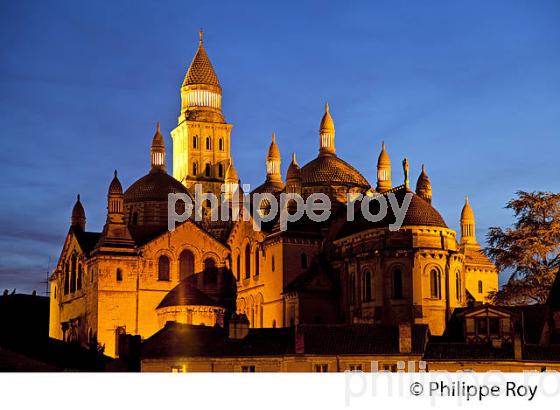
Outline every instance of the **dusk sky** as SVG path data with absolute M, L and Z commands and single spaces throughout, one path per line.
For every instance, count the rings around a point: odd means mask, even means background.
M 512 224 L 513 216 L 504 206 L 517 190 L 560 191 L 560 168 L 557 160 L 560 144 L 560 1 L 351 1 L 323 2 L 267 2 L 115 1 L 104 4 L 81 1 L 4 1 L 0 7 L 0 124 L 3 136 L 0 217 L 0 288 L 44 292 L 47 264 L 54 266 L 62 247 L 77 192 L 81 194 L 87 217 L 87 230 L 101 231 L 106 217 L 106 192 L 115 168 L 125 188 L 149 170 L 149 148 L 156 122 L 160 121 L 168 149 L 168 169 L 172 157 L 170 132 L 176 125 L 180 107 L 179 88 L 198 45 L 198 29 L 203 28 L 205 46 L 223 88 L 223 113 L 232 125 L 232 155 L 242 182 L 257 186 L 266 178 L 264 158 L 274 130 L 283 157 L 282 172 L 284 176 L 293 150 L 301 166 L 318 155 L 318 126 L 327 100 L 336 126 L 336 153 L 357 168 L 374 186 L 377 156 L 383 139 L 393 162 L 393 185 L 402 184 L 401 160 L 406 156 L 410 161 L 411 182 L 414 186 L 423 162 L 433 185 L 433 202 L 451 228 L 458 229 L 461 208 L 468 194 L 476 216 L 478 240 L 484 244 L 487 228 Z

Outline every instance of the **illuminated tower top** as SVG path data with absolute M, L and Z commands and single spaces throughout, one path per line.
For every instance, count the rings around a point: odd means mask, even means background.
M 156 128 L 156 132 L 153 138 L 151 148 L 151 168 L 150 173 L 159 172 L 166 172 L 165 149 L 165 144 L 164 139 L 160 131 L 160 124 L 158 121 Z
M 335 154 L 335 147 L 334 143 L 335 133 L 334 123 L 329 111 L 329 106 L 327 102 L 325 105 L 325 113 L 321 120 L 320 127 L 320 155 L 331 155 Z
M 475 220 L 474 213 L 470 204 L 467 196 L 465 199 L 465 203 L 461 213 L 460 223 L 461 227 L 461 244 L 476 244 Z
M 181 115 L 193 110 L 203 110 L 214 111 L 221 114 L 221 102 L 222 92 L 220 84 L 211 62 L 205 50 L 203 43 L 203 35 L 202 30 L 198 33 L 200 37 L 198 49 L 190 65 L 185 77 L 181 88 L 182 106 Z

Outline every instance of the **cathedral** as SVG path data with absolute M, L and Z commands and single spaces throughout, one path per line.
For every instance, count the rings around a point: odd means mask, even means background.
M 177 125 L 171 132 L 173 159 L 167 157 L 165 139 L 158 123 L 151 142 L 149 172 L 124 189 L 115 170 L 107 191 L 107 218 L 101 233 L 87 230 L 85 208 L 78 196 L 71 214 L 70 226 L 56 267 L 50 279 L 50 337 L 87 346 L 98 343 L 108 356 L 118 357 L 121 335 L 138 335 L 144 341 L 163 329 L 169 322 L 226 329 L 233 318 L 246 318 L 250 328 L 286 328 L 317 324 L 424 325 L 432 335 L 442 335 L 455 309 L 486 302 L 489 293 L 498 289 L 498 272 L 476 241 L 474 212 L 467 198 L 460 216 L 460 235 L 449 227 L 432 204 L 432 185 L 423 166 L 414 188 L 409 184 L 407 167 L 401 180 L 397 184 L 388 148 L 382 143 L 377 163 L 377 180 L 373 186 L 359 171 L 336 154 L 335 125 L 328 103 L 318 129 L 318 157 L 301 166 L 293 152 L 286 175 L 282 175 L 279 142 L 273 134 L 265 156 L 266 174 L 261 185 L 245 195 L 293 193 L 306 198 L 315 193 L 327 194 L 333 209 L 328 219 L 318 223 L 304 216 L 280 230 L 278 218 L 266 223 L 258 231 L 250 219 L 212 221 L 207 215 L 199 221 L 191 218 L 168 230 L 168 194 L 184 194 L 194 198 L 196 185 L 206 193 L 220 194 L 225 186 L 240 190 L 241 182 L 231 157 L 232 127 L 222 112 L 222 86 L 206 52 L 201 32 L 198 48 L 180 88 L 181 104 Z M 349 197 L 394 194 L 401 204 L 407 194 L 412 198 L 400 230 L 388 229 L 396 217 L 390 210 L 384 219 L 372 223 L 357 212 L 354 221 L 346 219 Z M 259 210 L 266 213 L 268 204 L 264 200 Z

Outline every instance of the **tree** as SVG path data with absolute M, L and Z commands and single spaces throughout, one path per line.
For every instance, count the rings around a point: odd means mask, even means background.
M 511 227 L 504 229 L 497 227 L 490 228 L 487 238 L 489 246 L 485 250 L 486 254 L 492 259 L 499 271 L 512 272 L 506 284 L 499 290 L 490 295 L 494 303 L 510 305 L 532 303 L 545 303 L 556 273 L 560 266 L 560 195 L 548 192 L 531 192 L 517 191 L 516 197 L 507 203 L 506 208 L 513 210 L 517 222 Z

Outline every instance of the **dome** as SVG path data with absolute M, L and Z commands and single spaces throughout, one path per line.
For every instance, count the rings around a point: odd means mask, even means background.
M 174 178 L 164 172 L 160 172 L 156 173 L 151 173 L 146 175 L 135 182 L 125 191 L 124 196 L 125 203 L 144 202 L 156 201 L 167 202 L 169 193 L 184 193 L 189 194 L 187 188 Z
M 354 187 L 358 187 L 369 190 L 370 186 L 366 179 L 353 167 L 338 157 L 333 155 L 327 155 L 318 157 L 307 164 L 301 170 L 301 178 L 303 186 L 331 186 L 342 185 Z
M 329 107 L 328 103 L 326 103 L 325 108 L 325 113 L 323 117 L 322 118 L 320 125 L 320 134 L 334 134 L 335 130 L 334 125 L 334 123 L 329 111 Z
M 273 133 L 272 136 L 272 140 L 268 150 L 267 157 L 267 159 L 280 159 L 281 157 L 280 152 L 275 140 L 275 133 Z
M 391 164 L 390 158 L 386 150 L 385 144 L 383 142 L 382 144 L 382 150 L 378 158 L 378 166 L 390 166 Z
M 447 225 L 437 210 L 429 203 L 416 194 L 413 194 L 411 201 L 403 222 L 403 226 L 431 226 L 447 228 Z M 402 203 L 402 199 L 399 198 L 399 203 Z
M 114 173 L 114 177 L 110 184 L 108 192 L 109 195 L 114 194 L 122 195 L 123 191 L 122 186 L 117 176 L 117 172 L 115 169 Z
M 473 221 L 475 220 L 474 213 L 469 203 L 468 196 L 465 199 L 465 204 L 462 210 L 461 215 L 461 221 Z
M 268 180 L 256 188 L 251 192 L 252 194 L 257 193 L 275 193 L 283 190 L 285 186 L 281 181 L 276 181 Z
M 423 226 L 447 228 L 445 221 L 436 209 L 429 203 L 417 195 L 401 187 L 400 189 L 393 191 L 399 204 L 402 204 L 406 193 L 410 193 L 412 196 L 411 201 L 405 215 L 402 225 L 403 227 L 410 226 Z M 390 205 L 387 210 L 387 215 L 382 220 L 375 222 L 369 221 L 364 218 L 361 209 L 361 202 L 357 201 L 355 211 L 356 217 L 354 221 L 347 221 L 343 226 L 337 235 L 337 238 L 345 237 L 366 230 L 376 228 L 387 228 L 391 224 L 395 223 L 396 218 Z M 374 215 L 379 212 L 379 201 L 372 201 L 370 204 L 370 212 Z
M 183 86 L 196 85 L 210 85 L 221 89 L 218 78 L 215 72 L 208 56 L 203 46 L 202 36 L 202 32 L 200 32 L 200 40 L 199 47 L 191 63 L 184 80 Z
M 297 179 L 298 181 L 301 177 L 301 169 L 299 165 L 296 160 L 296 156 L 295 151 L 292 155 L 292 161 L 289 166 L 287 171 L 286 180 L 287 181 Z

